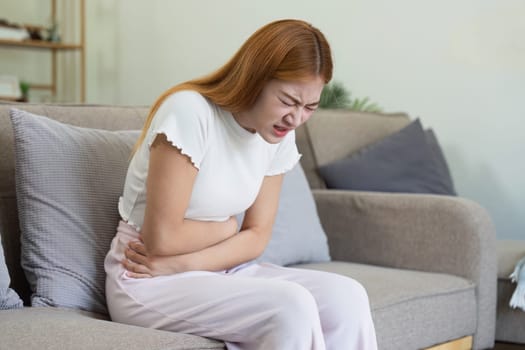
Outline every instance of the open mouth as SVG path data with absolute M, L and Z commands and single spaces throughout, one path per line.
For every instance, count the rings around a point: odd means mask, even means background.
M 288 128 L 277 125 L 274 125 L 273 127 L 274 129 L 274 133 L 279 137 L 283 137 L 291 130 Z

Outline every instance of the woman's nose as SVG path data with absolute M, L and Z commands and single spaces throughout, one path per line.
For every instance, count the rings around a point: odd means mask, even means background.
M 284 120 L 288 127 L 295 128 L 297 127 L 302 123 L 303 117 L 303 108 L 299 108 L 301 107 L 295 109 L 287 115 L 286 115 Z

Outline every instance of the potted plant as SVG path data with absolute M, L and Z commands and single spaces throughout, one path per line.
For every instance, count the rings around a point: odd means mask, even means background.
M 321 94 L 319 106 L 320 108 L 333 109 L 346 109 L 369 112 L 382 112 L 382 109 L 375 103 L 370 102 L 369 97 L 361 98 L 352 98 L 350 92 L 346 89 L 342 83 L 335 81 L 325 86 Z

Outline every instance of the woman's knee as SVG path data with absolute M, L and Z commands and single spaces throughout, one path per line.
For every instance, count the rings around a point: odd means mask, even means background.
M 336 277 L 336 283 L 326 287 L 323 297 L 318 302 L 323 305 L 323 309 L 328 313 L 330 319 L 353 319 L 359 322 L 359 319 L 368 318 L 370 317 L 370 306 L 367 292 L 363 285 L 353 279 L 341 276 Z
M 298 329 L 301 323 L 304 323 L 305 328 L 310 328 L 312 323 L 319 323 L 319 313 L 316 301 L 312 295 L 307 289 L 300 285 L 292 282 L 283 281 L 283 283 L 267 296 L 275 306 L 278 311 L 272 316 L 273 322 L 283 330 Z

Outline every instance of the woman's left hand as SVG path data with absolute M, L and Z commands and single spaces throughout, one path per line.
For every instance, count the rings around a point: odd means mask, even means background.
M 150 278 L 156 276 L 172 274 L 183 271 L 181 262 L 182 256 L 159 256 L 149 257 L 147 256 L 145 247 L 142 241 L 130 241 L 125 251 L 125 259 L 123 259 L 122 263 L 127 272 L 127 276 L 133 278 Z

